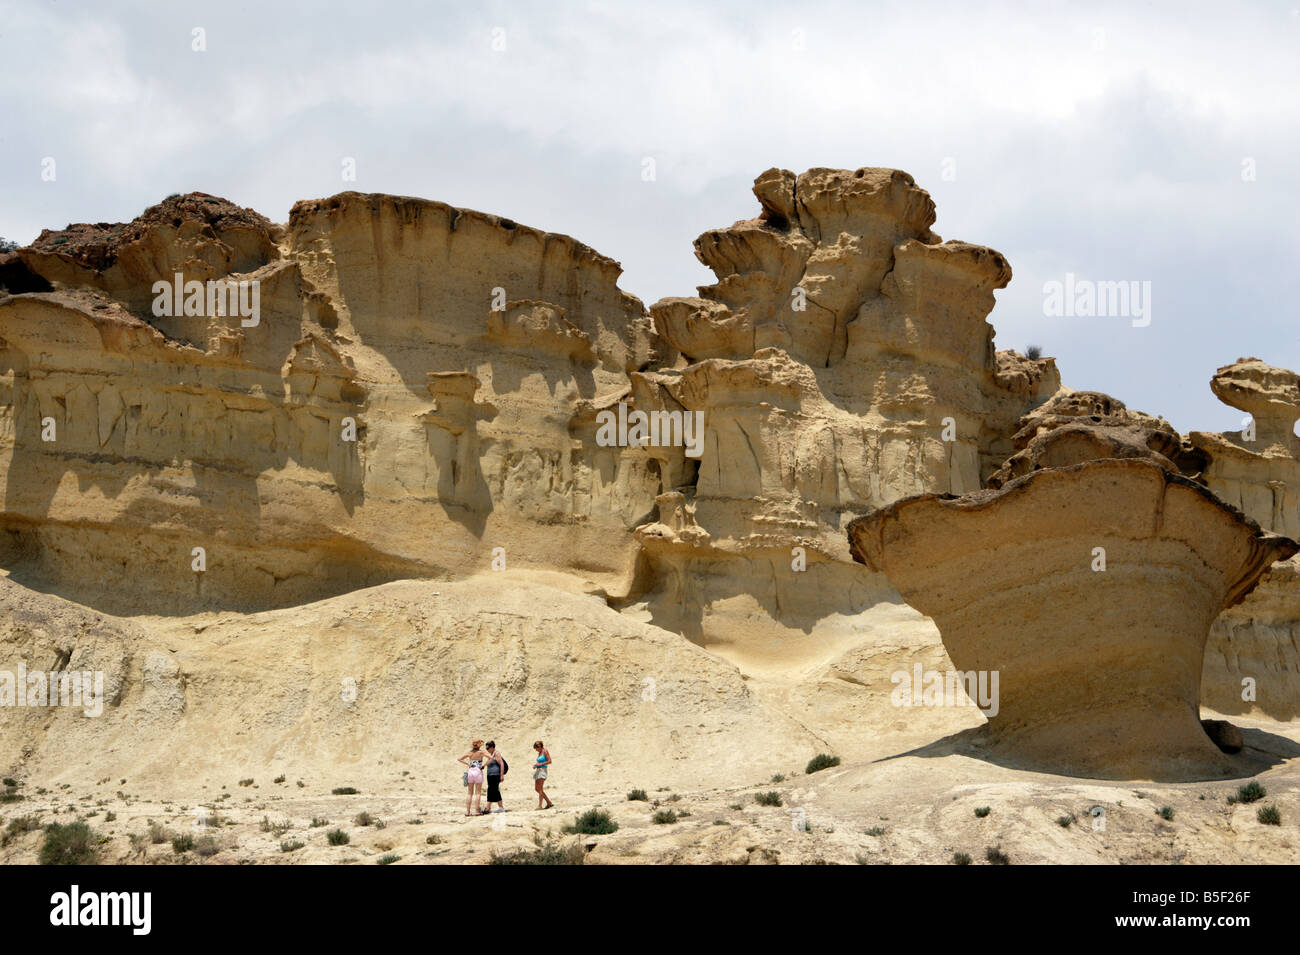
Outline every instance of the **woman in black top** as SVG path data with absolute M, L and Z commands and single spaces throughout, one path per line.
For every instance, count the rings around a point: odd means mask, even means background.
M 496 752 L 494 741 L 489 741 L 485 746 L 489 757 L 486 767 L 487 797 L 488 811 L 493 811 L 492 806 L 495 802 L 499 808 L 494 811 L 505 812 L 501 793 L 499 787 L 504 775 L 505 760 Z

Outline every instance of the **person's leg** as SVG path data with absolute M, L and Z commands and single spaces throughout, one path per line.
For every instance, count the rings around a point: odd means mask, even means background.
M 471 783 L 467 785 L 466 811 L 464 815 L 469 816 L 471 813 L 471 807 L 473 795 L 473 784 Z
M 542 798 L 543 782 L 540 778 L 535 780 L 535 790 L 538 795 L 538 803 L 537 808 L 542 810 L 543 806 Z

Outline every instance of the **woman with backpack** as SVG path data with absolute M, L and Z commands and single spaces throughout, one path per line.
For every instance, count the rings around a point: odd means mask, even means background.
M 486 745 L 486 751 L 489 757 L 486 768 L 487 794 L 488 809 L 483 812 L 505 812 L 500 789 L 500 785 L 504 777 L 508 772 L 508 763 L 501 754 L 497 753 L 494 741 L 489 741 Z M 493 802 L 497 804 L 498 808 L 492 811 Z

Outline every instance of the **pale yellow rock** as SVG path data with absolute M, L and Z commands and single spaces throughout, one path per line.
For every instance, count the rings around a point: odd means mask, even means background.
M 1199 685 L 1207 633 L 1218 612 L 1241 601 L 1273 561 L 1292 556 L 1300 544 L 1265 531 L 1198 485 L 1144 458 L 1109 459 L 1036 471 L 996 489 L 950 499 L 933 495 L 906 499 L 853 522 L 848 530 L 856 558 L 886 573 L 910 604 L 934 619 L 957 670 L 999 675 L 1000 694 L 988 714 L 988 753 L 1013 765 L 1048 771 L 1113 778 L 1191 779 L 1232 773 L 1233 763 L 1211 743 L 1199 724 Z

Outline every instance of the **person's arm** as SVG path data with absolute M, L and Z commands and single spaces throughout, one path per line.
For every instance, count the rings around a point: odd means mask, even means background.
M 461 757 L 457 760 L 463 764 L 468 765 L 467 758 L 470 754 L 466 754 Z
M 544 749 L 542 751 L 542 755 L 544 758 L 544 762 L 541 764 L 548 767 L 551 763 L 551 758 L 548 750 Z

